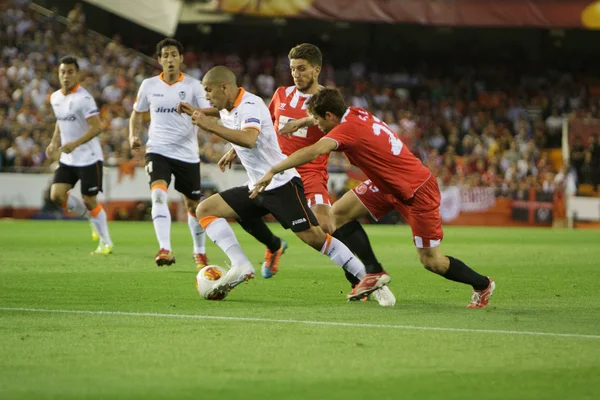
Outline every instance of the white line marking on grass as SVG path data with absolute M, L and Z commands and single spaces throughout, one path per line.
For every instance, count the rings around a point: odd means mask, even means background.
M 406 330 L 435 331 L 473 333 L 483 333 L 513 335 L 544 336 L 553 337 L 581 338 L 586 339 L 600 339 L 600 335 L 577 334 L 571 333 L 559 333 L 528 331 L 496 330 L 461 328 L 433 327 L 402 325 L 371 324 L 367 323 L 352 323 L 328 321 L 315 321 L 284 319 L 255 318 L 181 314 L 147 313 L 107 311 L 69 310 L 22 308 L 8 308 L 0 307 L 0 311 L 15 311 L 39 313 L 52 313 L 94 315 L 144 317 L 208 320 L 238 321 L 312 325 L 333 326 L 363 328 L 372 328 Z

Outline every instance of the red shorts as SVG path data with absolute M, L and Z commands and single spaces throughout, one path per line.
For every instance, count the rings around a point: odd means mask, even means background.
M 392 195 L 382 192 L 369 180 L 362 183 L 352 190 L 362 204 L 376 220 L 395 209 L 401 214 L 410 226 L 412 230 L 414 244 L 418 248 L 429 248 L 438 246 L 443 238 L 442 220 L 439 209 L 441 198 L 441 194 L 435 177 L 431 176 L 416 192 L 412 198 L 406 201 L 401 201 Z
M 331 206 L 331 198 L 328 189 L 327 178 L 323 177 L 322 174 L 316 173 L 305 173 L 301 176 L 304 187 L 305 196 L 309 207 L 312 207 L 316 205 L 323 204 Z

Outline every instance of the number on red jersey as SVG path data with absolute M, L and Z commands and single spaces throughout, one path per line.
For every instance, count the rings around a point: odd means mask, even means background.
M 375 122 L 372 125 L 372 130 L 376 136 L 380 136 L 382 131 L 388 136 L 392 154 L 396 156 L 399 156 L 403 147 L 403 143 L 399 137 L 394 133 L 388 125 L 375 116 L 371 114 L 364 110 L 358 110 L 358 118 L 363 121 L 367 122 L 370 115 Z

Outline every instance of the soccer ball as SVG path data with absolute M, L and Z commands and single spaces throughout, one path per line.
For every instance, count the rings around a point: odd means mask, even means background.
M 221 300 L 225 298 L 228 293 L 213 293 L 213 287 L 221 281 L 227 272 L 226 268 L 216 265 L 209 265 L 201 269 L 198 273 L 196 279 L 196 287 L 199 295 L 208 300 Z

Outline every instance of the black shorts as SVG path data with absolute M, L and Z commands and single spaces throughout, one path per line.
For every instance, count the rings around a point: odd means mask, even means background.
M 293 178 L 291 181 L 275 189 L 259 193 L 257 197 L 253 199 L 249 198 L 249 190 L 247 186 L 242 186 L 229 189 L 219 193 L 225 201 L 238 215 L 241 219 L 261 217 L 267 214 L 271 213 L 276 220 L 286 229 L 290 229 L 295 232 L 302 232 L 307 230 L 312 226 L 318 225 L 318 221 L 308 206 L 305 196 L 302 182 L 300 178 Z
M 153 153 L 146 153 L 146 172 L 149 177 L 150 184 L 158 180 L 163 180 L 167 182 L 168 187 L 170 183 L 172 174 L 175 178 L 175 189 L 191 200 L 200 200 L 201 196 L 201 186 L 200 163 L 189 163 L 177 160 Z
M 68 184 L 74 187 L 77 182 L 81 179 L 81 194 L 87 196 L 95 196 L 102 191 L 103 175 L 102 171 L 103 165 L 102 160 L 87 166 L 71 166 L 61 163 L 55 172 L 53 183 L 56 184 Z

